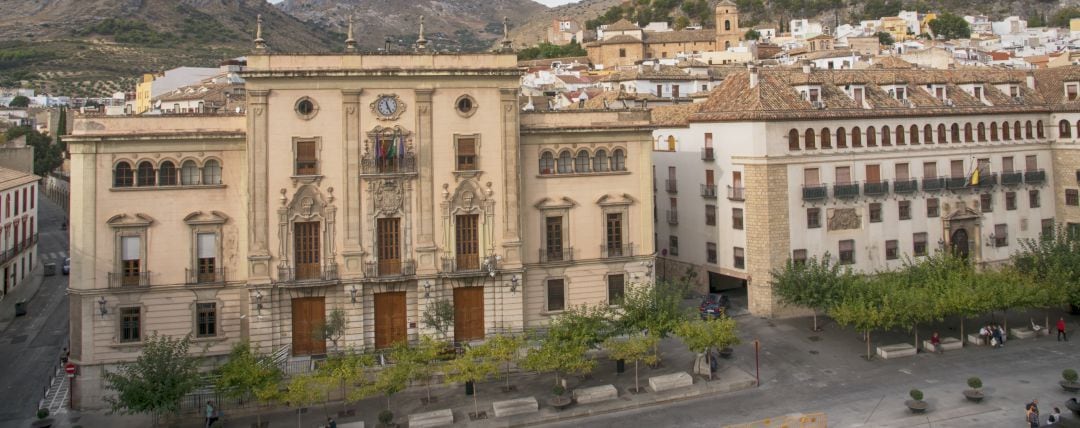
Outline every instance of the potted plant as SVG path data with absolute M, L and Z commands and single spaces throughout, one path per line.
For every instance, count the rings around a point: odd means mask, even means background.
M 1062 375 L 1064 380 L 1058 383 L 1062 386 L 1062 388 L 1068 392 L 1074 393 L 1080 391 L 1080 382 L 1078 382 L 1078 375 L 1075 369 L 1064 369 Z
M 1080 402 L 1075 398 L 1071 398 L 1065 402 L 1066 407 L 1074 413 L 1075 415 L 1080 416 Z
M 979 389 L 983 386 L 980 377 L 971 377 L 967 380 L 967 384 L 971 389 L 963 391 L 964 396 L 970 401 L 975 402 L 981 402 L 984 397 L 983 393 Z
M 572 404 L 572 399 L 565 396 L 566 389 L 561 385 L 557 385 L 553 387 L 552 392 L 554 396 L 550 399 L 549 404 L 554 408 L 558 410 L 562 410 Z
M 379 412 L 378 417 L 379 422 L 381 427 L 389 427 L 394 426 L 393 422 L 394 416 L 393 412 L 385 409 Z
M 909 409 L 913 413 L 924 413 L 929 405 L 923 400 L 923 392 L 918 389 L 912 389 L 909 393 L 911 400 L 906 401 L 905 404 Z
M 36 411 L 37 420 L 33 422 L 31 426 L 34 428 L 47 428 L 51 427 L 54 421 L 48 417 L 50 413 L 47 408 L 41 408 Z

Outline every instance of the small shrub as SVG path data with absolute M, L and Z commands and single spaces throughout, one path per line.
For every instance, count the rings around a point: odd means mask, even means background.
M 1069 382 L 1077 382 L 1078 378 L 1078 374 L 1076 370 L 1072 369 L 1066 369 L 1061 373 L 1064 379 Z
M 910 397 L 914 400 L 917 401 L 921 401 L 924 397 L 923 393 L 921 390 L 917 389 L 912 389 L 909 393 Z
M 565 388 L 561 385 L 556 385 L 552 390 L 553 394 L 557 396 L 562 396 L 565 392 Z
M 384 426 L 390 425 L 394 419 L 394 415 L 392 411 L 388 410 L 384 410 L 379 412 L 378 417 L 379 422 Z
M 38 419 L 44 419 L 48 417 L 50 413 L 49 414 L 49 410 L 46 408 L 41 408 L 37 410 L 36 415 Z
M 983 385 L 981 379 L 978 377 L 970 377 L 967 381 L 967 385 L 971 388 L 976 390 L 982 387 Z

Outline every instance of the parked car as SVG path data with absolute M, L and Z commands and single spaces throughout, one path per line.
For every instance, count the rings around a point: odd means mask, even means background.
M 716 318 L 724 314 L 730 306 L 730 301 L 725 295 L 719 294 L 708 294 L 703 298 L 699 308 L 699 312 L 702 319 Z
M 70 258 L 66 258 L 63 263 L 62 268 L 62 272 L 64 275 L 68 275 L 70 271 Z

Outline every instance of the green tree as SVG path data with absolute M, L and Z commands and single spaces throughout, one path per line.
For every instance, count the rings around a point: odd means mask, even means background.
M 10 101 L 8 107 L 17 108 L 25 108 L 29 106 L 30 100 L 28 97 L 21 95 L 17 95 Z
M 453 305 L 448 299 L 440 299 L 428 305 L 422 315 L 421 322 L 425 327 L 436 331 L 440 340 L 445 340 L 448 338 L 449 330 L 453 327 L 455 310 Z
M 775 270 L 771 273 L 773 290 L 784 304 L 794 305 L 809 308 L 813 311 L 813 330 L 818 332 L 818 313 L 826 310 L 838 303 L 844 292 L 856 282 L 855 275 L 849 267 L 833 263 L 829 254 L 825 253 L 821 258 L 812 257 L 804 262 L 796 262 L 789 259 L 782 269 Z
M 880 44 L 887 46 L 891 46 L 895 44 L 895 40 L 891 33 L 880 31 L 875 34 L 878 39 Z
M 369 385 L 368 376 L 368 369 L 374 365 L 374 359 L 371 355 L 360 353 L 352 349 L 330 355 L 318 369 L 317 376 L 326 383 L 329 388 L 337 387 L 341 388 L 343 410 L 347 410 L 348 404 L 367 396 L 367 392 L 363 390 Z
M 225 397 L 233 399 L 245 399 L 251 395 L 260 403 L 267 404 L 280 397 L 279 386 L 282 380 L 282 373 L 269 355 L 261 354 L 254 350 L 247 341 L 235 344 L 226 363 L 217 370 L 218 378 L 215 385 L 217 391 Z M 261 426 L 261 411 L 257 416 L 258 425 Z
M 513 363 L 519 359 L 519 354 L 526 342 L 526 337 L 523 335 L 498 335 L 488 339 L 486 343 L 491 360 L 497 364 L 503 364 L 505 368 L 506 389 L 510 390 L 510 368 Z
M 711 365 L 711 356 L 709 351 L 714 348 L 721 349 L 741 343 L 736 333 L 736 322 L 727 316 L 718 318 L 705 320 L 688 320 L 681 323 L 675 328 L 675 334 L 680 337 L 691 351 L 705 354 L 707 362 Z M 713 375 L 710 370 L 710 381 Z
M 679 323 L 691 317 L 688 309 L 682 306 L 682 297 L 689 288 L 689 283 L 682 281 L 667 281 L 652 285 L 648 284 L 631 284 L 627 289 L 622 303 L 616 313 L 615 331 L 622 334 L 640 333 L 646 331 L 662 339 L 668 336 Z M 660 356 L 658 345 L 654 349 L 659 362 Z
M 608 351 L 609 358 L 613 360 L 618 360 L 631 361 L 634 365 L 635 387 L 635 392 L 640 392 L 641 390 L 639 383 L 639 363 L 644 362 L 647 364 L 655 364 L 657 358 L 653 350 L 659 340 L 656 336 L 650 335 L 633 335 L 626 339 L 610 338 L 604 342 L 603 348 Z
M 837 323 L 843 326 L 853 326 L 856 330 L 864 333 L 867 346 L 867 360 L 872 359 L 871 348 L 871 334 L 873 330 L 890 328 L 896 325 L 891 313 L 885 308 L 882 297 L 883 293 L 869 282 L 863 282 L 848 291 L 839 303 L 829 308 L 828 313 Z
M 1020 239 L 1020 249 L 1012 258 L 1013 264 L 1020 273 L 1031 278 L 1038 283 L 1057 286 L 1056 293 L 1072 306 L 1080 306 L 1080 236 L 1070 232 L 1061 224 L 1055 226 L 1054 230 L 1039 239 Z
M 422 381 L 425 386 L 427 394 L 427 401 L 431 403 L 431 384 L 435 374 L 443 365 L 440 356 L 446 346 L 445 342 L 438 341 L 428 336 L 422 336 L 420 340 L 415 346 L 407 348 L 409 350 L 392 356 L 392 360 L 399 364 L 403 363 L 410 366 L 408 373 L 409 382 Z
M 21 126 L 8 129 L 5 135 L 7 141 L 11 141 L 21 136 L 26 136 L 26 141 L 28 145 L 34 147 L 34 174 L 43 177 L 47 175 L 62 164 L 63 148 L 58 144 L 53 144 L 50 137 L 26 126 Z
M 411 378 L 410 371 L 416 367 L 415 358 L 407 342 L 396 342 L 391 349 L 389 357 L 391 364 L 383 366 L 378 373 L 374 383 L 370 385 L 371 391 L 380 393 L 384 395 L 386 399 L 386 409 L 389 410 L 391 402 L 391 397 L 398 392 L 406 388 Z
M 554 58 L 577 57 L 586 56 L 587 52 L 576 41 L 572 41 L 565 45 L 555 45 L 547 42 L 541 43 L 538 46 L 520 50 L 518 53 L 518 60 L 528 60 Z
M 134 362 L 122 363 L 116 372 L 105 370 L 103 376 L 106 388 L 117 395 L 106 396 L 105 401 L 111 406 L 111 413 L 132 414 L 152 414 L 155 426 L 161 414 L 175 414 L 179 409 L 180 400 L 198 386 L 200 382 L 197 359 L 189 355 L 191 340 L 189 335 L 177 340 L 168 336 L 160 336 L 155 333 L 145 340 L 141 353 Z
M 313 335 L 316 340 L 323 341 L 330 340 L 333 346 L 333 351 L 338 352 L 338 343 L 345 333 L 347 326 L 347 314 L 340 308 L 334 308 L 328 315 L 326 320 L 314 327 Z
M 479 417 L 478 403 L 477 398 L 479 390 L 477 383 L 486 379 L 499 371 L 496 364 L 489 359 L 486 353 L 487 349 L 482 346 L 467 348 L 464 354 L 455 359 L 450 361 L 447 366 L 447 380 L 451 382 L 473 382 L 474 415 Z
M 929 21 L 929 26 L 935 37 L 940 37 L 946 40 L 969 38 L 971 33 L 969 24 L 961 17 L 947 12 L 939 15 L 933 20 Z
M 1071 19 L 1080 18 L 1080 7 L 1070 6 L 1061 9 L 1053 15 L 1050 23 L 1054 26 L 1058 27 L 1069 28 Z
M 749 29 L 751 30 L 746 31 L 743 37 L 747 40 L 759 40 L 761 37 L 761 33 L 754 29 Z
M 318 373 L 294 375 L 288 383 L 284 398 L 290 405 L 296 407 L 298 419 L 298 426 L 302 426 L 302 416 L 301 409 L 312 405 L 320 401 L 324 403 L 328 400 L 327 379 L 321 376 Z
M 540 346 L 529 350 L 520 363 L 523 368 L 541 373 L 550 372 L 555 373 L 555 385 L 561 384 L 563 374 L 584 373 L 592 370 L 596 362 L 586 357 L 585 353 L 593 346 L 600 343 L 610 335 L 610 329 L 605 323 L 605 319 L 598 316 L 585 306 L 567 311 L 551 320 L 546 336 L 540 342 Z
M 691 24 L 689 19 L 685 16 L 680 16 L 675 19 L 674 26 L 674 30 L 683 30 Z

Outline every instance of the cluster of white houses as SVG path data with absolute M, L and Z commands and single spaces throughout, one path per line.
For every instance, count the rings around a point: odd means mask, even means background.
M 31 275 L 36 263 L 38 235 L 37 228 L 37 193 L 39 177 L 26 172 L 0 167 L 0 267 L 3 271 L 3 284 L 0 300 L 5 297 Z
M 826 255 L 864 272 L 899 267 L 907 257 L 919 257 L 941 248 L 950 248 L 984 264 L 1005 261 L 1023 238 L 1033 238 L 1061 223 L 1080 232 L 1080 67 L 1030 72 L 982 69 L 930 70 L 896 69 L 822 70 L 807 68 L 753 69 L 729 75 L 704 103 L 690 107 L 662 107 L 678 114 L 653 113 L 668 118 L 654 133 L 655 198 L 659 274 L 670 277 L 696 271 L 702 290 L 747 285 L 752 313 L 775 317 L 789 312 L 774 300 L 769 284 L 770 272 L 790 260 Z

